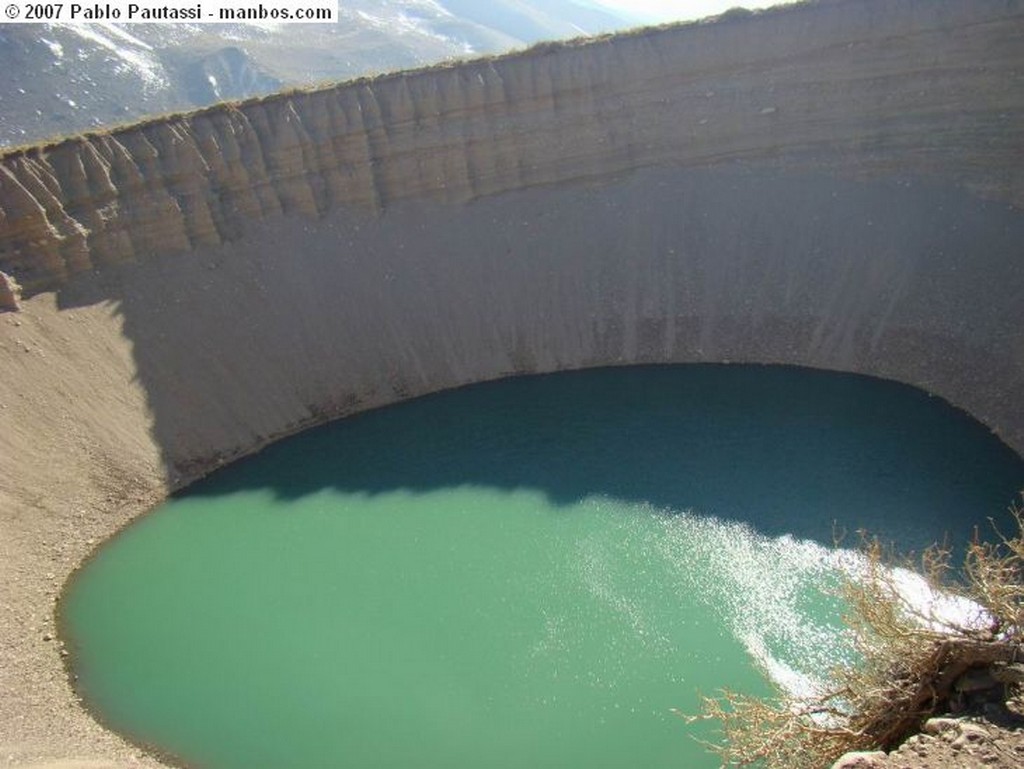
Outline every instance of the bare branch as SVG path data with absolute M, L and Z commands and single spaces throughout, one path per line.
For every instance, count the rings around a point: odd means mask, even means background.
M 710 745 L 726 766 L 759 765 L 792 769 L 818 769 L 850 751 L 894 748 L 916 731 L 928 717 L 951 706 L 960 695 L 957 685 L 970 672 L 1024 660 L 1024 512 L 1014 507 L 1017 534 L 1010 538 L 997 531 L 998 542 L 983 542 L 976 536 L 968 547 L 960 581 L 952 578 L 951 549 L 947 544 L 933 546 L 921 554 L 917 573 L 933 593 L 972 602 L 978 607 L 973 616 L 945 617 L 933 606 L 912 602 L 901 590 L 897 575 L 907 576 L 907 563 L 895 558 L 878 541 L 861 535 L 861 549 L 865 557 L 863 571 L 843 584 L 840 593 L 850 608 L 845 620 L 854 633 L 861 663 L 834 671 L 834 686 L 805 703 L 793 704 L 780 694 L 773 699 L 762 699 L 724 690 L 718 698 L 703 697 L 703 714 L 686 719 L 715 720 L 723 726 L 724 742 Z

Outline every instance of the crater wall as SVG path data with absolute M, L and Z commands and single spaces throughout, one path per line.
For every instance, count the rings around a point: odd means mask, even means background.
M 569 44 L 216 108 L 9 153 L 0 159 L 0 321 L 0 598 L 12 618 L 0 636 L 0 761 L 125 760 L 132 750 L 83 716 L 68 688 L 53 635 L 52 601 L 65 577 L 96 542 L 180 484 L 279 435 L 343 414 L 444 388 L 506 375 L 635 363 L 728 361 L 795 364 L 870 374 L 915 384 L 973 413 L 1019 452 L 1024 448 L 1024 259 L 1024 5 L 1000 0 L 837 0 Z

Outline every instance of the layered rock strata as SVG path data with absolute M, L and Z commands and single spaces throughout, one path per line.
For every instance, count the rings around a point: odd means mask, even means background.
M 0 692 L 0 764 L 75 759 L 96 767 L 127 763 L 134 752 L 83 714 L 70 692 L 54 637 L 52 601 L 65 577 L 95 544 L 172 489 L 217 465 L 303 426 L 407 397 L 500 376 L 604 365 L 725 361 L 797 364 L 884 376 L 924 388 L 973 413 L 1019 452 L 1024 448 L 1024 267 L 1024 6 L 1001 0 L 838 0 L 608 38 L 221 107 L 11 153 L 0 159 L 0 335 Z
M 715 23 L 645 32 L 573 45 L 551 45 L 510 56 L 397 75 L 197 112 L 9 154 L 0 163 L 0 208 L 4 229 L 0 250 L 0 269 L 14 275 L 29 293 L 56 288 L 74 273 L 108 265 L 201 249 L 244 238 L 253 222 L 295 215 L 318 220 L 341 208 L 356 206 L 381 210 L 399 200 L 424 199 L 460 204 L 506 191 L 608 178 L 643 167 L 712 167 L 728 161 L 763 162 L 782 168 L 824 170 L 855 179 L 896 174 L 935 177 L 1014 204 L 1024 204 L 1024 173 L 1016 159 L 1023 140 L 1021 68 L 1023 52 L 1021 12 L 1003 1 L 927 3 L 862 0 L 808 5 Z

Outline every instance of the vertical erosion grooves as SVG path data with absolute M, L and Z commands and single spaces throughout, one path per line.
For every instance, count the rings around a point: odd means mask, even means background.
M 0 268 L 30 294 L 56 288 L 77 272 L 244 239 L 249 222 L 290 215 L 318 218 L 343 205 L 380 211 L 398 199 L 421 197 L 452 204 L 523 187 L 602 179 L 640 168 L 669 165 L 707 167 L 726 162 L 756 162 L 863 177 L 898 174 L 932 174 L 988 197 L 1024 205 L 1024 172 L 1019 161 L 1024 145 L 1024 8 L 994 0 L 846 0 L 808 4 L 747 16 L 604 38 L 580 44 L 540 46 L 521 54 L 365 80 L 319 91 L 285 94 L 12 152 L 0 160 Z

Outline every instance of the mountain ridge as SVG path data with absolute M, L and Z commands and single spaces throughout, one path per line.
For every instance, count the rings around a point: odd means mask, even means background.
M 86 24 L 0 25 L 0 62 L 8 75 L 0 85 L 0 146 L 24 144 L 161 114 L 207 106 L 215 102 L 263 95 L 288 87 L 302 87 L 380 72 L 408 69 L 434 62 L 522 48 L 538 41 L 614 30 L 626 24 L 618 15 L 582 7 L 569 0 L 552 9 L 549 4 L 525 0 L 490 0 L 486 5 L 500 13 L 481 16 L 479 4 L 469 6 L 469 15 L 452 13 L 442 0 L 349 0 L 339 6 L 337 22 L 326 24 L 185 24 L 171 25 L 96 23 Z

